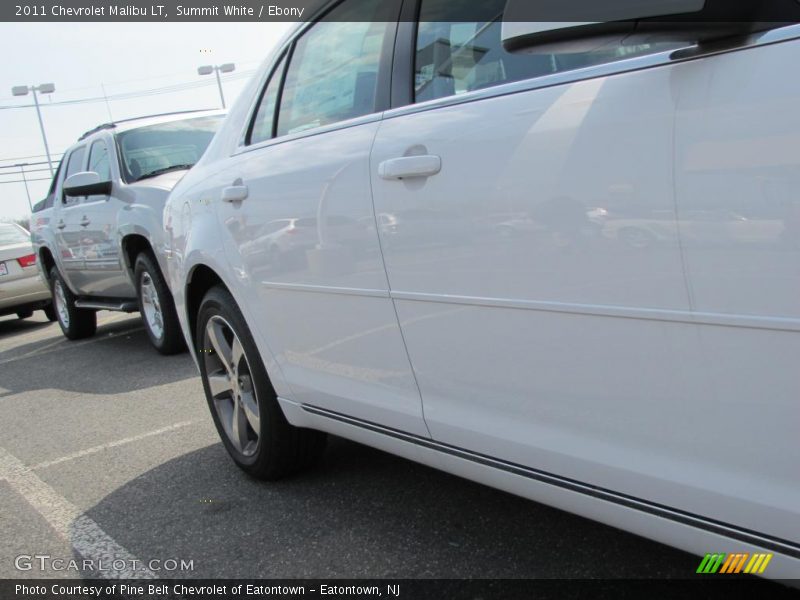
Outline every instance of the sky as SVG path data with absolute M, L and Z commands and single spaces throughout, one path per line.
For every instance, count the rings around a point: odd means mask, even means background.
M 221 107 L 215 75 L 198 76 L 197 66 L 235 62 L 236 71 L 222 76 L 226 105 L 231 105 L 255 70 L 287 30 L 289 23 L 31 23 L 19 24 L 1 23 L 0 29 L 0 221 L 28 217 L 30 210 L 19 167 L 5 168 L 25 162 L 26 179 L 43 179 L 27 183 L 32 204 L 45 197 L 49 184 L 49 170 L 35 109 L 31 105 L 33 96 L 12 97 L 11 86 L 55 83 L 55 93 L 40 96 L 41 111 L 54 168 L 62 153 L 85 131 L 112 120 L 173 111 Z M 98 101 L 59 105 L 53 103 L 93 98 Z

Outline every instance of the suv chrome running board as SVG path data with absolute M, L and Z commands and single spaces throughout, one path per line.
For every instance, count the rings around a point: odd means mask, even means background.
M 75 306 L 78 308 L 127 312 L 135 312 L 139 310 L 138 303 L 134 300 L 110 300 L 108 301 L 96 299 L 75 299 Z

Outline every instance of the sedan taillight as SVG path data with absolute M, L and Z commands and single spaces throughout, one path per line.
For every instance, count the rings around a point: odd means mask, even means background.
M 30 267 L 36 263 L 36 254 L 32 254 L 21 257 L 16 258 L 21 267 L 25 268 L 26 267 Z

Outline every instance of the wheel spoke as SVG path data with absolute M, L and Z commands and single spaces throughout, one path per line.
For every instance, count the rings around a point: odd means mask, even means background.
M 231 359 L 232 369 L 234 374 L 238 376 L 239 364 L 243 355 L 243 349 L 238 337 L 234 337 L 231 350 Z
M 247 419 L 243 411 L 240 406 L 240 403 L 234 400 L 231 431 L 231 440 L 240 452 L 244 451 L 248 443 L 247 432 Z
M 260 420 L 259 411 L 256 399 L 252 392 L 246 392 L 242 391 L 242 405 L 246 418 L 254 432 L 258 435 L 260 435 Z
M 232 392 L 233 388 L 231 380 L 223 371 L 208 375 L 208 382 L 212 397 L 216 398 L 222 394 L 228 392 Z
M 208 338 L 212 347 L 225 369 L 226 369 L 232 377 L 234 374 L 231 368 L 232 356 L 232 349 L 225 338 L 223 332 L 223 325 L 214 320 L 208 322 L 206 329 Z

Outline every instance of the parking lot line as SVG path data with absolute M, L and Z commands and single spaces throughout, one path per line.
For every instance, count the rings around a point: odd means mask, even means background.
M 173 431 L 193 424 L 193 421 L 180 422 L 158 429 L 137 435 L 117 440 L 85 449 L 52 460 L 41 462 L 29 468 L 32 470 L 37 470 L 41 469 L 103 451 L 109 449 L 124 445 L 154 436 Z
M 42 480 L 18 459 L 0 446 L 0 479 L 5 479 L 17 493 L 21 496 L 47 521 L 57 534 L 70 543 L 76 552 L 96 566 L 97 572 L 100 576 L 113 579 L 122 578 L 151 579 L 156 577 L 151 570 L 134 566 L 144 564 L 112 538 L 93 520 L 85 515 L 81 511 Z M 125 561 L 122 569 L 104 570 L 101 565 L 111 566 L 119 563 L 114 561 Z

